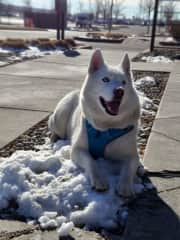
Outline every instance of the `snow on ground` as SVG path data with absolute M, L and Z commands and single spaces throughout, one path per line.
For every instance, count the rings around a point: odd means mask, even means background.
M 143 89 L 146 88 L 150 88 L 156 86 L 156 82 L 154 78 L 150 76 L 146 76 L 139 79 L 135 82 L 135 86 L 138 93 L 141 107 L 141 110 L 142 114 L 150 115 L 154 115 L 155 114 L 154 109 L 157 109 L 157 107 L 150 98 L 149 98 L 144 94 Z
M 65 49 L 59 47 L 54 50 L 42 50 L 39 48 L 35 46 L 28 46 L 28 49 L 24 49 L 8 48 L 1 48 L 0 46 L 0 56 L 6 54 L 6 56 L 4 59 L 5 62 L 15 62 L 20 61 L 37 58 L 42 57 L 46 55 L 53 54 L 61 54 Z
M 151 56 L 143 56 L 141 59 L 142 61 L 150 63 L 165 63 L 170 64 L 168 63 L 173 63 L 173 61 L 169 58 L 162 56 L 153 56 L 155 57 Z
M 0 164 L 0 210 L 10 208 L 26 218 L 29 223 L 35 222 L 31 220 L 38 221 L 42 229 L 57 228 L 60 236 L 65 236 L 71 231 L 74 225 L 97 229 L 98 227 L 109 228 L 115 228 L 125 223 L 128 216 L 128 208 L 124 206 L 124 200 L 115 193 L 115 188 L 119 177 L 110 175 L 110 173 L 106 173 L 111 188 L 106 192 L 102 193 L 92 190 L 88 176 L 74 164 L 70 157 L 69 153 L 71 148 L 68 141 L 59 141 L 52 145 L 47 141 L 46 145 L 41 146 L 39 152 L 31 151 L 17 151 L 10 157 L 5 159 L 1 159 Z M 140 179 L 134 186 L 135 192 L 140 193 L 147 188 L 152 188 L 152 185 L 145 184 Z M 144 110 L 151 114 L 152 111 L 149 105 L 153 104 L 150 99 L 144 96 L 142 105 Z M 108 169 L 107 163 L 103 159 L 98 163 L 100 169 Z M 147 77 L 140 81 L 142 84 L 153 83 Z M 14 203 L 18 206 L 17 210 L 13 209 Z
M 53 150 L 47 143 L 40 152 L 26 151 L 19 151 L 15 153 L 8 159 L 7 159 L 0 164 L 0 210 L 8 207 L 10 202 L 15 201 L 19 207 L 17 212 L 27 218 L 38 219 L 42 228 L 55 227 L 59 227 L 64 222 L 71 221 L 76 225 L 86 225 L 94 227 L 114 227 L 117 225 L 116 220 L 116 212 L 121 209 L 122 200 L 116 195 L 113 187 L 116 180 L 111 176 L 109 176 L 109 180 L 111 183 L 111 190 L 105 193 L 99 193 L 92 190 L 90 184 L 88 177 L 69 159 L 69 153 L 70 147 L 67 142 L 59 141 L 53 146 Z M 139 187 L 143 189 L 143 185 Z M 51 211 L 51 214 L 46 213 Z

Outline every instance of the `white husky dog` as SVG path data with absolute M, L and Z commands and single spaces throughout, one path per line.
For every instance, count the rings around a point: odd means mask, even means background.
M 139 116 L 140 116 L 140 106 L 137 94 L 133 84 L 129 58 L 127 54 L 123 57 L 121 65 L 117 67 L 106 66 L 101 51 L 98 49 L 93 52 L 86 78 L 80 92 L 74 91 L 63 98 L 58 104 L 54 112 L 50 117 L 49 122 L 49 128 L 52 134 L 53 138 L 57 137 L 61 139 L 69 139 L 72 145 L 71 152 L 71 157 L 74 162 L 86 171 L 94 188 L 99 191 L 104 191 L 108 189 L 109 185 L 106 176 L 98 165 L 98 159 L 102 158 L 111 165 L 115 167 L 119 174 L 119 181 L 117 184 L 117 190 L 118 194 L 127 197 L 134 195 L 134 181 L 136 177 L 137 168 L 140 164 L 137 149 L 136 139 Z

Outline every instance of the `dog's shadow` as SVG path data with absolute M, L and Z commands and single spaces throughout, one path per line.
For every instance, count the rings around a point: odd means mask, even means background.
M 80 56 L 80 54 L 77 50 L 67 49 L 69 50 L 65 50 L 63 53 L 66 57 L 70 57 L 74 58 Z
M 129 206 L 129 210 L 128 221 L 127 221 L 122 240 L 180 240 L 180 219 L 170 206 L 167 205 L 161 198 L 156 191 L 147 191 L 139 196 L 138 198 L 131 202 Z

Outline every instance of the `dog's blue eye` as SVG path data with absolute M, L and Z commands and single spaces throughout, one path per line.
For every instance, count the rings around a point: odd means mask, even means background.
M 110 79 L 107 77 L 105 77 L 101 80 L 104 82 L 110 82 Z

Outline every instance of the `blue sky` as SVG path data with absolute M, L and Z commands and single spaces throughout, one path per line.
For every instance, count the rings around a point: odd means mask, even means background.
M 138 16 L 138 4 L 139 0 L 124 0 L 124 8 L 123 12 L 127 17 Z M 33 6 L 35 7 L 44 8 L 49 8 L 47 9 L 53 8 L 55 0 L 31 0 Z M 72 12 L 78 12 L 79 10 L 79 0 L 71 0 L 72 8 Z M 19 5 L 21 5 L 23 4 L 23 0 L 4 0 L 5 3 L 11 3 Z M 80 0 L 82 1 L 84 6 L 84 10 L 88 10 L 89 8 L 89 0 Z M 91 0 L 92 5 L 93 7 L 93 1 L 95 0 Z M 180 5 L 180 3 L 176 4 L 179 5 Z
M 132 0 L 125 0 L 125 4 L 124 5 L 125 7 L 123 12 L 127 15 L 130 16 L 136 15 L 137 13 L 137 2 L 140 0 L 133 0 L 133 2 L 132 4 Z M 31 0 L 33 6 L 41 8 L 52 8 L 54 4 L 54 0 Z M 78 12 L 79 8 L 79 0 L 71 0 L 72 8 L 72 12 Z M 23 4 L 23 0 L 4 0 L 4 2 L 12 4 L 22 5 Z M 82 3 L 83 1 L 84 10 L 88 10 L 89 8 L 89 0 L 83 0 Z M 92 4 L 92 8 L 93 6 L 93 0 L 91 0 Z

